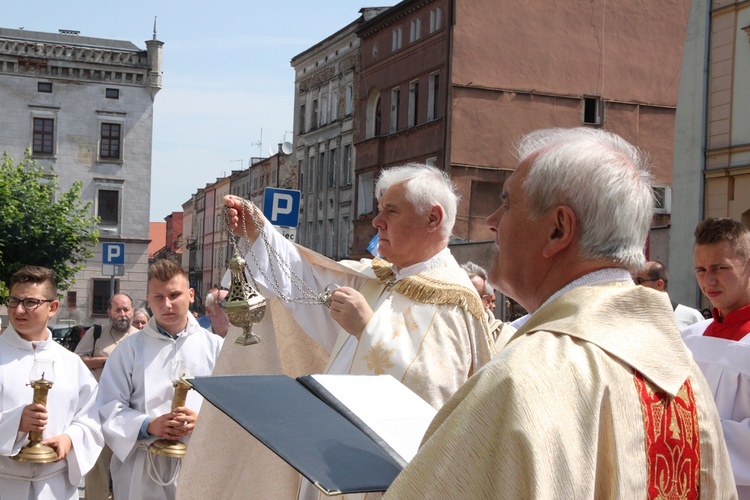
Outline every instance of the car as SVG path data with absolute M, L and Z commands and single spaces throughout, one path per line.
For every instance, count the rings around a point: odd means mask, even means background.
M 74 324 L 76 325 L 59 325 L 51 327 L 50 328 L 54 340 L 70 351 L 74 351 L 80 340 L 88 329 L 92 327 L 89 325 Z
M 74 325 L 70 324 L 62 324 L 60 325 L 51 325 L 48 327 L 52 333 L 52 339 L 58 343 L 61 343 L 64 338 L 69 332 Z

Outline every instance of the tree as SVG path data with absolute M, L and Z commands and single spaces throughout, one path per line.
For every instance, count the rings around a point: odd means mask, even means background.
M 98 218 L 91 214 L 92 203 L 81 199 L 82 182 L 75 182 L 68 192 L 60 192 L 57 178 L 52 167 L 45 170 L 30 159 L 28 149 L 24 159 L 17 166 L 4 152 L 0 175 L 0 296 L 7 295 L 7 288 L 3 289 L 3 283 L 9 288 L 11 275 L 26 265 L 37 265 L 53 269 L 56 274 L 58 291 L 68 290 L 75 281 L 75 273 L 83 269 L 87 260 L 93 257 L 92 249 L 98 241 Z

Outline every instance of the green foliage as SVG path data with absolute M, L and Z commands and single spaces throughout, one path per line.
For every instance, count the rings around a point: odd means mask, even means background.
M 87 260 L 93 257 L 92 249 L 98 241 L 98 218 L 91 215 L 92 202 L 84 202 L 81 197 L 82 183 L 76 181 L 68 192 L 60 192 L 57 179 L 51 167 L 47 171 L 28 158 L 28 150 L 26 156 L 17 166 L 4 152 L 0 173 L 0 297 L 8 295 L 7 287 L 3 292 L 3 284 L 8 287 L 13 273 L 27 265 L 36 265 L 51 268 L 56 272 L 58 291 L 67 290 L 75 282 L 74 275 L 85 267 Z

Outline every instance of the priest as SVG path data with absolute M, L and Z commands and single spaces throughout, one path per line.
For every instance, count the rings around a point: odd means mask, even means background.
M 488 279 L 496 289 L 518 301 L 531 314 L 496 357 L 466 384 L 443 406 L 428 430 L 419 452 L 387 491 L 386 498 L 492 498 L 505 499 L 564 498 L 736 498 L 735 486 L 711 391 L 680 336 L 667 295 L 634 284 L 629 273 L 642 268 L 646 260 L 642 251 L 652 218 L 653 206 L 649 167 L 639 151 L 618 136 L 596 128 L 538 130 L 520 141 L 518 165 L 503 187 L 499 208 L 486 220 L 498 247 Z
M 425 165 L 411 164 L 382 171 L 375 189 L 379 212 L 372 224 L 378 229 L 380 258 L 335 262 L 286 240 L 263 216 L 257 208 L 232 195 L 223 199 L 230 212 L 230 222 L 238 234 L 247 236 L 252 245 L 246 257 L 251 270 L 271 304 L 275 320 L 297 324 L 315 347 L 310 347 L 298 336 L 293 340 L 294 350 L 280 336 L 288 336 L 288 329 L 261 325 L 274 336 L 253 347 L 226 346 L 225 351 L 246 350 L 234 355 L 233 373 L 257 372 L 270 359 L 280 359 L 283 372 L 294 376 L 305 359 L 318 361 L 317 371 L 338 374 L 392 375 L 437 409 L 472 375 L 491 359 L 494 351 L 482 303 L 466 273 L 459 266 L 447 246 L 455 220 L 458 200 L 454 185 L 443 172 Z M 266 493 L 277 498 L 296 498 L 300 478 L 296 474 L 279 479 L 285 473 L 266 470 L 267 458 L 252 461 L 263 473 L 242 467 L 246 457 L 264 455 L 249 443 L 242 451 L 242 458 L 232 457 L 208 466 L 190 449 L 185 466 L 190 468 L 190 488 L 180 486 L 180 498 L 199 498 L 209 492 L 228 498 L 262 497 Z M 222 417 L 217 417 L 210 426 L 199 425 L 199 432 L 211 436 L 201 440 L 200 456 L 234 448 L 237 440 L 227 440 Z M 231 485 L 237 491 L 231 495 L 217 485 L 241 473 L 247 480 L 247 490 Z M 303 481 L 299 498 L 318 498 L 318 491 Z M 318 298 L 328 288 L 330 309 Z

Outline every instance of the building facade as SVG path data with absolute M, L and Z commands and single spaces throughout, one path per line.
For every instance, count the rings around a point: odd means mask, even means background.
M 352 222 L 355 216 L 354 179 L 355 153 L 354 149 L 355 105 L 359 91 L 360 40 L 355 32 L 360 23 L 369 20 L 386 8 L 364 8 L 360 18 L 292 59 L 291 63 L 295 71 L 294 122 L 294 155 L 300 176 L 299 185 L 302 195 L 298 242 L 333 259 L 341 259 L 351 256 L 352 240 Z
M 699 222 L 708 217 L 730 217 L 750 227 L 750 84 L 750 1 L 708 0 L 693 0 L 685 47 L 680 84 L 675 141 L 672 232 L 670 243 L 670 293 L 676 301 L 696 307 L 709 305 L 706 299 L 702 298 L 693 272 L 693 231 Z
M 106 310 L 110 292 L 110 277 L 102 275 L 102 242 L 125 242 L 125 275 L 115 278 L 115 290 L 130 294 L 137 302 L 145 298 L 148 262 L 151 161 L 154 100 L 162 85 L 162 42 L 155 38 L 145 41 L 145 51 L 130 42 L 81 36 L 76 32 L 46 33 L 0 28 L 0 148 L 16 159 L 22 159 L 26 149 L 30 150 L 32 159 L 44 167 L 54 166 L 61 190 L 68 190 L 75 181 L 83 182 L 83 199 L 93 202 L 93 214 L 100 217 L 100 243 L 94 250 L 94 255 L 62 301 L 58 318 L 82 323 L 107 322 Z
M 367 256 L 366 247 L 375 231 L 371 224 L 376 208 L 372 189 L 380 170 L 411 161 L 433 164 L 450 174 L 462 197 L 453 234 L 461 240 L 480 241 L 492 238 L 483 221 L 496 209 L 500 188 L 517 163 L 513 155 L 513 143 L 524 134 L 538 128 L 586 126 L 606 128 L 645 150 L 654 164 L 658 187 L 656 194 L 667 200 L 672 180 L 672 149 L 678 78 L 689 5 L 685 0 L 671 0 L 661 5 L 643 0 L 617 4 L 605 1 L 552 3 L 536 0 L 508 4 L 485 0 L 405 0 L 359 26 L 361 66 L 354 130 L 356 203 L 353 245 L 353 256 Z M 655 228 L 669 227 L 669 208 L 665 201 L 655 222 L 650 241 L 653 254 L 667 253 L 667 232 Z

